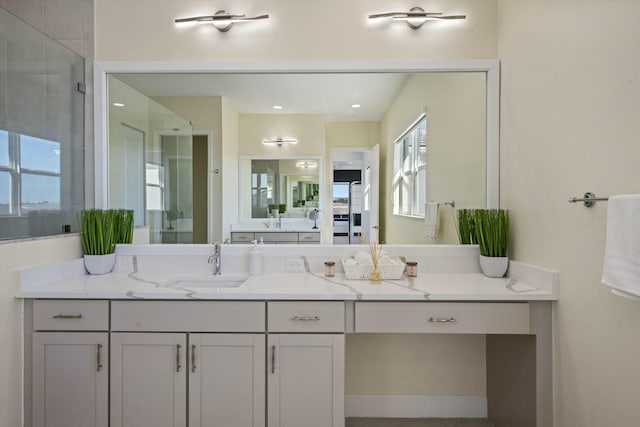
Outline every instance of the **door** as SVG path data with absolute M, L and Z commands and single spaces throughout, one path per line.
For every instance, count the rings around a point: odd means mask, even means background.
M 65 333 L 33 333 L 33 427 L 67 427 L 72 426 L 95 427 L 108 427 L 108 333 L 82 333 L 69 332 Z
M 189 427 L 225 426 L 242 427 L 264 427 L 265 421 L 265 334 L 189 334 L 190 363 L 189 372 Z
M 111 427 L 139 427 L 143 426 L 164 427 L 186 427 L 186 373 L 187 369 L 186 354 L 186 334 L 172 333 L 111 333 Z
M 379 242 L 383 235 L 380 234 L 379 209 L 379 172 L 380 168 L 379 161 L 379 145 L 377 144 L 364 154 L 364 162 L 362 185 L 362 204 L 363 208 L 361 221 L 363 233 L 367 238 L 366 243 L 372 240 Z
M 268 427 L 344 427 L 344 334 L 274 334 L 268 336 L 268 373 L 267 377 L 268 387 Z

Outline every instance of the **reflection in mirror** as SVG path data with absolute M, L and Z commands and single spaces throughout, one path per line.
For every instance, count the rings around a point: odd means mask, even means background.
M 426 65 L 422 71 L 398 72 L 310 72 L 294 73 L 280 72 L 262 73 L 249 70 L 239 73 L 163 73 L 117 74 L 125 82 L 167 105 L 189 120 L 194 120 L 200 133 L 214 129 L 209 169 L 217 172 L 209 178 L 208 205 L 212 240 L 224 241 L 229 235 L 229 225 L 247 221 L 263 224 L 259 219 L 274 213 L 302 217 L 316 204 L 319 210 L 324 244 L 332 241 L 332 225 L 331 192 L 335 153 L 341 150 L 369 150 L 379 145 L 379 161 L 374 168 L 363 170 L 363 177 L 379 183 L 378 201 L 379 219 L 366 227 L 371 235 L 379 231 L 379 240 L 388 243 L 457 243 L 454 221 L 455 210 L 446 207 L 440 211 L 440 231 L 434 240 L 422 233 L 424 222 L 418 215 L 394 215 L 392 183 L 398 179 L 394 171 L 394 141 L 424 112 L 427 118 L 425 166 L 416 184 L 427 193 L 416 196 L 416 212 L 425 201 L 446 202 L 454 200 L 457 208 L 497 207 L 498 203 L 498 93 L 499 71 L 497 61 L 454 61 L 449 72 L 436 64 Z M 318 170 L 282 172 L 279 163 L 253 175 L 251 160 L 262 161 L 287 160 L 319 160 Z M 300 143 L 285 145 L 264 145 L 264 139 L 293 138 Z M 200 119 L 193 107 L 211 104 L 203 115 L 213 120 Z M 277 111 L 272 108 L 276 101 L 285 108 Z M 314 183 L 318 188 L 317 201 L 315 197 Z M 217 133 L 220 122 L 223 130 Z
M 241 207 L 241 217 L 245 219 L 268 218 L 277 218 L 281 216 L 289 218 L 308 218 L 311 210 L 320 207 L 319 163 L 317 159 L 308 158 L 286 159 L 268 159 L 246 158 L 240 160 L 240 177 L 242 202 Z
M 194 167 L 198 147 L 193 140 L 190 122 L 114 77 L 109 75 L 109 160 L 108 203 L 110 208 L 134 209 L 134 225 L 149 227 L 151 243 L 183 243 L 206 242 L 206 233 L 203 240 L 194 239 L 194 228 L 200 223 L 206 224 L 206 212 L 203 218 L 194 215 L 194 197 L 198 197 L 198 189 L 194 187 L 194 174 L 198 174 Z M 199 197 L 207 198 L 206 192 Z

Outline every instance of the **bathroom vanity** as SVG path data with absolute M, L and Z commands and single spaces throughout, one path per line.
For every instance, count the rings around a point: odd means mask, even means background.
M 101 276 L 86 276 L 81 260 L 22 271 L 20 297 L 25 299 L 25 425 L 152 426 L 345 426 L 345 337 L 351 334 L 486 334 L 487 368 L 487 414 L 496 426 L 551 426 L 551 301 L 557 299 L 557 274 L 513 261 L 509 278 L 487 279 L 478 272 L 476 247 L 387 247 L 393 255 L 411 254 L 422 268 L 417 277 L 374 283 L 346 279 L 340 269 L 333 279 L 322 276 L 322 261 L 353 255 L 354 247 L 264 245 L 265 273 L 260 276 L 246 276 L 247 245 L 222 245 L 222 276 L 213 276 L 206 262 L 212 246 L 119 246 L 115 272 Z

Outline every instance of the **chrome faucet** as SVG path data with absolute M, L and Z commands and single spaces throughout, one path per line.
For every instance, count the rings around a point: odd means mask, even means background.
M 214 268 L 213 274 L 216 275 L 220 275 L 221 273 L 221 246 L 219 242 L 215 242 L 214 245 L 214 253 L 208 258 L 208 262 L 209 264 L 213 264 Z

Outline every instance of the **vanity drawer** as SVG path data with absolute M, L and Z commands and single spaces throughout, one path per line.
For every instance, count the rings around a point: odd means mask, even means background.
M 320 241 L 320 233 L 316 232 L 300 232 L 299 235 L 299 243 L 319 243 Z
M 255 239 L 254 234 L 255 233 L 247 232 L 232 232 L 231 235 L 231 239 L 232 243 L 249 243 Z
M 111 309 L 111 331 L 119 331 L 178 332 L 265 332 L 265 303 L 261 301 L 113 301 Z
M 109 328 L 109 301 L 83 300 L 35 300 L 33 303 L 33 328 L 40 331 L 51 330 L 60 331 L 64 330 L 71 331 L 107 331 Z
M 355 332 L 374 333 L 450 333 L 473 334 L 529 334 L 530 330 L 529 303 L 480 303 L 384 302 L 355 302 Z
M 332 301 L 315 301 L 291 302 L 278 301 L 278 302 L 268 302 L 268 332 L 344 332 L 345 328 L 345 309 L 344 302 Z
M 259 241 L 263 240 L 266 243 L 298 243 L 298 232 L 255 232 L 255 238 Z

